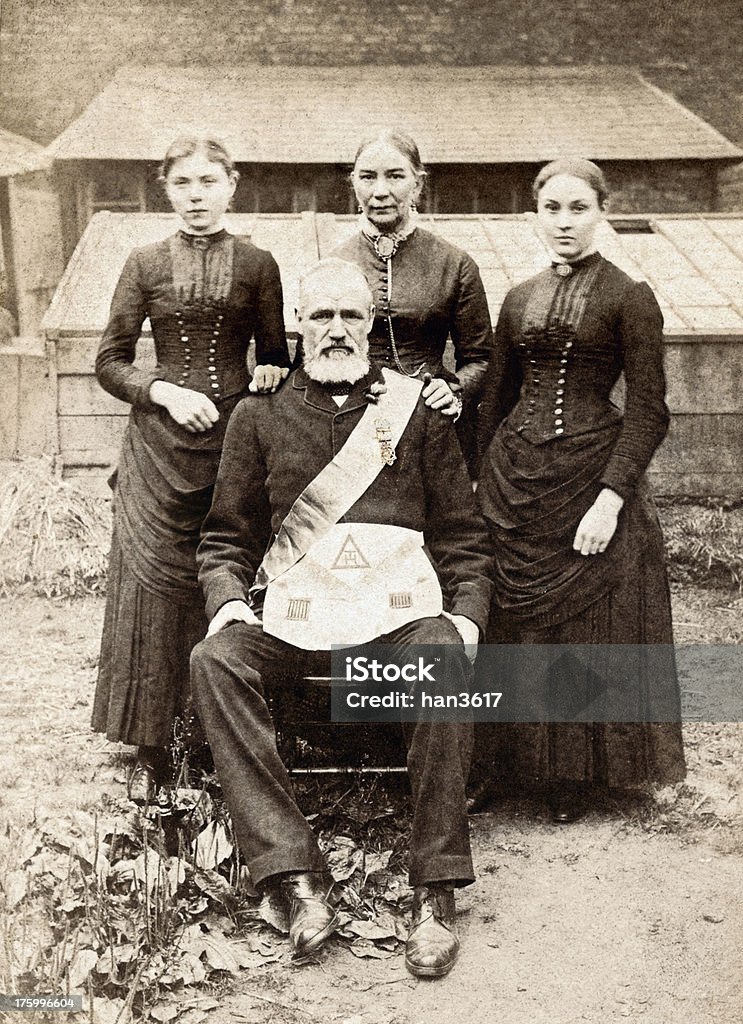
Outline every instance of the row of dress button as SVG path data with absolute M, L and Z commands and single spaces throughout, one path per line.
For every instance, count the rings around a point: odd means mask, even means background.
M 184 363 L 180 378 L 178 382 L 178 386 L 184 386 L 190 373 L 191 351 L 189 344 L 189 337 L 183 331 L 184 323 L 182 319 L 178 319 L 177 322 L 180 329 L 180 339 L 184 346 Z M 175 314 L 180 317 L 180 313 Z
M 526 428 L 531 422 L 531 415 L 535 409 L 536 398 L 533 394 L 529 399 L 527 409 L 527 415 L 517 429 L 517 433 L 523 433 Z M 536 368 L 536 360 L 532 355 L 532 350 L 527 347 L 525 341 L 521 340 L 519 344 L 521 348 L 525 350 L 525 354 L 529 359 L 529 363 L 532 368 Z M 537 387 L 540 382 L 540 378 L 535 375 L 532 379 L 532 386 Z
M 568 341 L 561 352 L 560 367 L 561 365 L 560 375 L 557 382 L 556 396 L 554 413 L 555 417 L 555 434 L 559 436 L 564 433 L 563 409 L 565 377 L 569 351 L 574 342 Z M 537 360 L 532 356 L 532 349 L 527 349 L 526 342 L 522 340 L 519 344 L 522 349 L 526 350 L 525 354 L 529 359 L 529 363 L 533 370 L 534 375 L 531 382 L 534 389 L 539 386 L 541 378 L 536 375 Z M 527 407 L 527 416 L 523 421 L 517 432 L 522 433 L 531 422 L 530 416 L 535 410 L 536 398 L 533 394 L 529 399 Z
M 562 350 L 560 362 L 561 368 L 557 383 L 555 408 L 554 413 L 555 417 L 555 434 L 560 435 L 564 433 L 563 406 L 564 387 L 566 382 L 566 369 L 568 362 L 568 354 L 574 342 L 568 340 Z
M 217 316 L 217 325 L 214 329 L 212 339 L 209 350 L 208 369 L 210 381 L 210 388 L 215 392 L 213 397 L 218 400 L 221 396 L 215 362 L 217 340 L 220 334 L 220 327 L 224 317 L 222 313 Z M 191 350 L 189 344 L 189 336 L 181 332 L 180 339 L 184 346 L 184 364 L 178 384 L 184 386 L 190 373 Z M 178 325 L 181 329 L 185 326 L 183 320 L 178 319 Z
M 214 330 L 212 339 L 209 350 L 208 369 L 211 383 L 210 386 L 214 393 L 213 398 L 220 398 L 220 393 L 215 361 L 217 340 L 220 334 L 220 329 L 223 318 L 223 314 L 219 314 L 217 318 L 217 325 Z

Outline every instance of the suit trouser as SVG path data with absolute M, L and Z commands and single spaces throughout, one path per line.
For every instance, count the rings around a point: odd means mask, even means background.
M 238 842 L 255 884 L 281 872 L 324 870 L 324 861 L 313 833 L 296 803 L 288 773 L 278 753 L 274 725 L 264 697 L 263 676 L 302 677 L 309 654 L 263 632 L 261 627 L 236 622 L 198 644 L 191 657 L 193 696 L 208 739 Z M 414 803 L 409 862 L 410 885 L 449 880 L 461 885 L 474 881 L 466 807 L 465 789 L 472 751 L 473 733 L 472 722 L 422 721 L 404 724 L 408 770 Z M 391 644 L 390 661 L 410 644 L 445 644 L 444 660 L 447 683 L 458 691 L 468 689 L 472 670 L 458 634 L 446 616 L 413 621 L 375 642 Z

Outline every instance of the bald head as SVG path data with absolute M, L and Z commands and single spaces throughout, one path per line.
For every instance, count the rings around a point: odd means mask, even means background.
M 353 382 L 364 376 L 368 370 L 368 335 L 371 330 L 374 315 L 373 296 L 367 279 L 357 265 L 337 258 L 328 258 L 315 265 L 301 278 L 297 318 L 304 345 L 304 366 L 310 376 L 321 382 Z

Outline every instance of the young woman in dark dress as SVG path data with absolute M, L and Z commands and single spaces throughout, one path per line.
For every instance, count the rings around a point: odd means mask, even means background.
M 661 532 L 644 473 L 668 427 L 663 360 L 662 314 L 648 284 L 635 282 L 594 249 L 594 235 L 606 207 L 607 187 L 600 168 L 586 160 L 560 160 L 543 167 L 534 184 L 538 221 L 555 257 L 552 267 L 509 291 L 502 308 L 480 412 L 482 462 L 478 495 L 493 537 L 496 569 L 492 642 L 519 644 L 592 644 L 671 645 L 671 612 Z M 494 739 L 512 780 L 546 783 L 554 821 L 570 821 L 582 812 L 589 787 L 635 788 L 649 781 L 674 782 L 684 778 L 685 767 L 679 722 L 483 726 L 481 738 Z M 621 682 L 636 707 L 658 704 L 678 709 L 678 687 L 672 648 L 654 648 L 651 671 L 628 674 Z M 626 402 L 623 415 L 610 400 L 610 392 L 623 371 L 626 384 Z M 517 677 L 515 684 L 528 688 L 531 681 Z
M 423 392 L 426 404 L 449 416 L 464 416 L 457 426 L 466 454 L 473 454 L 474 442 L 471 426 L 492 345 L 492 330 L 487 299 L 476 263 L 469 255 L 417 224 L 417 206 L 426 176 L 416 142 L 402 130 L 386 130 L 364 140 L 358 147 L 351 178 L 360 213 L 359 230 L 333 254 L 361 266 L 373 290 L 376 314 L 369 340 L 372 360 L 408 376 L 431 377 Z M 453 341 L 455 373 L 443 367 L 443 357 L 448 337 Z
M 114 522 L 106 607 L 92 725 L 110 739 L 138 746 L 137 766 L 130 780 L 130 795 L 139 802 L 151 798 L 166 770 L 175 717 L 185 706 L 191 649 L 205 634 L 207 624 L 194 564 L 201 523 L 209 508 L 224 435 L 231 412 L 247 391 L 273 392 L 288 373 L 289 359 L 284 330 L 282 290 L 278 267 L 271 254 L 227 233 L 223 221 L 238 180 L 228 153 L 220 143 L 207 138 L 185 138 L 171 144 L 161 169 L 161 180 L 173 208 L 182 220 L 179 232 L 164 241 L 133 250 L 118 283 L 96 361 L 96 373 L 102 388 L 132 406 L 114 484 Z M 158 364 L 151 370 L 134 367 L 135 348 L 145 317 L 150 319 Z M 251 383 L 245 356 L 254 337 L 257 366 Z

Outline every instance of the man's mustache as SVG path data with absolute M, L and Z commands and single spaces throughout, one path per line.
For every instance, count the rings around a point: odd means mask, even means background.
M 320 343 L 315 350 L 315 354 L 318 356 L 335 349 L 345 349 L 356 355 L 362 355 L 362 350 L 354 341 L 348 340 L 343 341 Z

